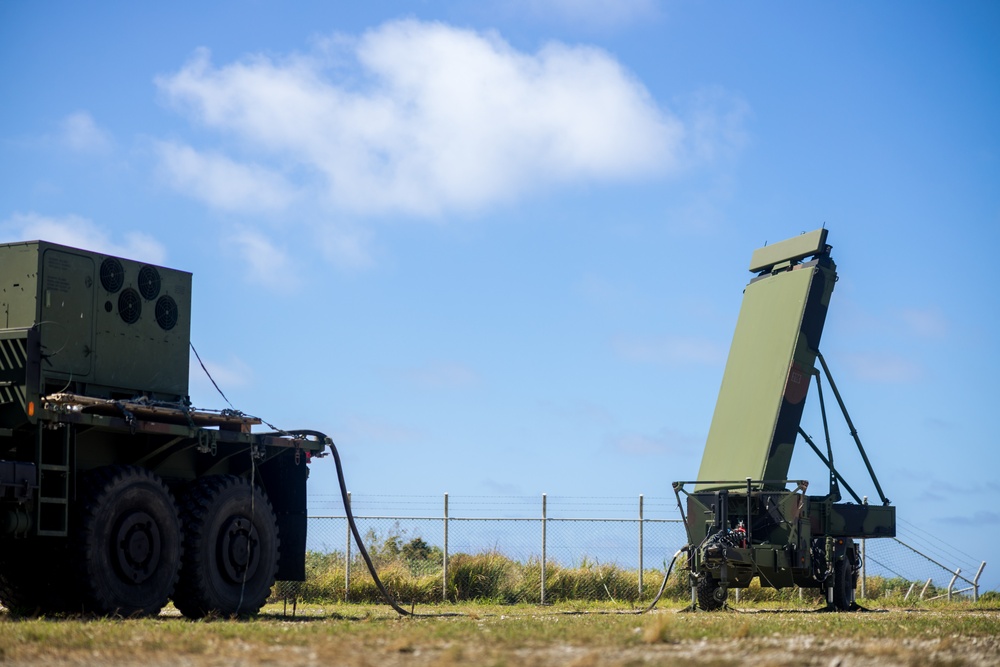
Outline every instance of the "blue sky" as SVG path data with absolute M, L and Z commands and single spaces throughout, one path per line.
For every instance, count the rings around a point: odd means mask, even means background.
M 44 238 L 188 270 L 194 274 L 193 342 L 234 405 L 285 428 L 311 427 L 333 434 L 343 454 L 352 491 L 371 494 L 670 496 L 669 481 L 696 476 L 753 249 L 826 224 L 840 273 L 822 346 L 885 490 L 905 519 L 978 559 L 991 560 L 1000 542 L 998 437 L 996 433 L 998 282 L 990 253 L 1000 245 L 1000 9 L 991 2 L 776 3 L 529 0 L 498 2 L 281 3 L 260 0 L 210 3 L 3 3 L 0 7 L 0 241 Z M 834 427 L 837 461 L 859 492 L 875 497 L 845 429 Z M 825 472 L 800 445 L 791 472 L 825 490 Z M 201 407 L 225 407 L 200 371 L 192 373 L 192 399 Z M 333 492 L 332 462 L 314 464 L 312 493 Z M 813 396 L 803 423 L 807 432 L 822 434 Z M 989 588 L 1000 582 L 999 562 L 984 573 Z

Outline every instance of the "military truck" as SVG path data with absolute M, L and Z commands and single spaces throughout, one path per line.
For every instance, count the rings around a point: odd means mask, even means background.
M 854 597 L 860 563 L 859 540 L 895 536 L 895 509 L 885 496 L 820 349 L 820 341 L 837 275 L 825 229 L 819 229 L 754 251 L 748 269 L 755 275 L 746 288 L 697 480 L 675 482 L 673 486 L 688 535 L 687 554 L 693 605 L 708 611 L 724 607 L 730 588 L 746 588 L 755 577 L 763 587 L 820 588 L 831 610 L 857 609 Z M 882 503 L 874 506 L 856 493 L 835 468 L 829 426 L 820 378 L 826 377 Z M 793 450 L 799 436 L 817 454 L 829 471 L 829 492 L 823 495 L 807 495 L 808 481 L 787 479 Z M 800 426 L 806 398 L 814 377 L 826 443 L 826 454 Z M 855 502 L 842 502 L 841 486 L 848 491 Z
M 140 616 L 157 614 L 169 599 L 187 617 L 251 615 L 262 607 L 275 580 L 305 579 L 306 491 L 309 457 L 322 456 L 328 438 L 314 431 L 253 432 L 261 420 L 233 410 L 194 410 L 188 400 L 192 281 L 191 273 L 42 241 L 0 244 L 0 603 L 20 613 L 88 612 L 105 615 Z

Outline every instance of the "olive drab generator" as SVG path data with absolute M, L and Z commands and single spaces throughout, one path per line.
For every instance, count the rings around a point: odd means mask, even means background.
M 235 411 L 202 411 L 191 409 L 188 396 L 192 277 L 190 273 L 40 241 L 0 244 L 0 603 L 22 613 L 87 612 L 127 616 L 156 614 L 170 599 L 186 617 L 249 615 L 260 610 L 275 580 L 305 579 L 306 485 L 309 456 L 322 455 L 326 437 L 314 431 L 255 433 L 250 430 L 261 421 Z
M 895 509 L 884 495 L 820 349 L 820 340 L 837 275 L 824 228 L 755 250 L 748 269 L 755 275 L 746 288 L 697 480 L 673 484 L 688 533 L 687 557 L 692 587 L 692 603 L 705 610 L 722 608 L 730 588 L 746 588 L 756 576 L 763 587 L 821 588 L 831 609 L 846 610 L 857 608 L 853 598 L 860 565 L 859 539 L 895 536 Z M 877 506 L 861 499 L 835 468 L 822 384 L 823 377 L 839 406 L 881 501 Z M 793 448 L 798 437 L 813 449 L 829 470 L 829 494 L 807 495 L 808 482 L 787 479 Z M 814 386 L 821 411 L 825 438 L 825 451 L 799 426 L 809 387 Z M 842 502 L 841 487 L 848 492 L 853 502 Z

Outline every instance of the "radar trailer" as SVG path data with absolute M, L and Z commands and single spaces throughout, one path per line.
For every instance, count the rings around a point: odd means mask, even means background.
M 820 349 L 820 340 L 837 275 L 825 229 L 819 229 L 754 251 L 749 269 L 756 276 L 747 284 L 697 480 L 674 482 L 673 486 L 688 535 L 687 556 L 692 589 L 692 603 L 705 611 L 724 607 L 730 588 L 746 588 L 756 576 L 762 587 L 820 588 L 830 610 L 856 610 L 855 592 L 860 566 L 859 540 L 895 536 L 895 509 L 884 495 Z M 835 468 L 821 379 L 826 378 L 881 501 L 877 506 L 860 497 Z M 829 471 L 829 492 L 824 495 L 807 495 L 808 481 L 787 479 L 793 449 L 799 437 L 816 453 Z M 825 435 L 825 453 L 800 426 L 807 393 L 814 379 Z M 841 488 L 848 492 L 853 502 L 842 502 Z

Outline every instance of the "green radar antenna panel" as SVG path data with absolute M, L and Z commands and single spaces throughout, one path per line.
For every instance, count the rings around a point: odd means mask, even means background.
M 854 594 L 859 570 L 860 549 L 855 539 L 895 536 L 895 509 L 883 493 L 820 349 L 820 341 L 838 272 L 823 228 L 754 251 L 748 269 L 754 274 L 745 292 L 697 480 L 673 483 L 687 530 L 693 605 L 708 610 L 724 607 L 729 588 L 746 587 L 756 577 L 762 586 L 778 588 L 790 586 L 822 589 L 830 609 L 855 610 Z M 835 468 L 820 377 L 826 377 L 882 503 L 872 505 L 857 495 Z M 807 496 L 808 481 L 788 479 L 793 450 L 799 438 L 812 448 L 829 470 L 829 493 L 823 496 Z M 816 387 L 826 438 L 825 454 L 800 425 L 810 387 Z M 842 504 L 841 487 L 855 500 Z

